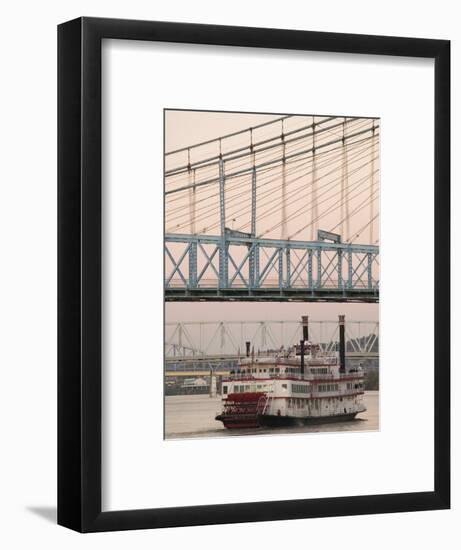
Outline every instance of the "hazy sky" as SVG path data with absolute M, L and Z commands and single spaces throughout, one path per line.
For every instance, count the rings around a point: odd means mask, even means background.
M 187 111 L 167 110 L 165 113 L 165 148 L 166 152 L 189 146 L 191 144 L 202 142 L 223 135 L 278 118 L 283 115 L 259 115 L 243 113 L 229 113 L 194 111 Z
M 379 304 L 339 303 L 311 303 L 289 302 L 229 302 L 225 303 L 211 302 L 167 302 L 165 312 L 165 322 L 190 321 L 210 321 L 251 320 L 256 321 L 271 320 L 298 321 L 302 315 L 308 315 L 313 320 L 337 320 L 338 314 L 346 314 L 346 319 L 361 321 L 379 321 Z

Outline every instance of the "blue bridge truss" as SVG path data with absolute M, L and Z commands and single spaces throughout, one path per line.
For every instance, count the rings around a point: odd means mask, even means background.
M 182 300 L 275 300 L 378 302 L 379 298 L 379 282 L 373 274 L 379 273 L 379 246 L 335 243 L 321 241 L 288 241 L 272 239 L 262 239 L 226 230 L 225 239 L 220 236 L 177 234 L 165 234 L 165 297 L 167 301 Z

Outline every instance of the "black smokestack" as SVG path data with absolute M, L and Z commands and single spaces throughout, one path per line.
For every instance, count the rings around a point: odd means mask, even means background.
M 345 349 L 345 315 L 339 315 L 339 354 L 340 370 L 339 368 L 340 373 L 346 373 Z
M 301 340 L 300 343 L 300 348 L 301 366 L 301 375 L 304 375 L 304 350 L 305 352 L 304 345 L 304 340 Z
M 245 342 L 246 346 L 246 357 L 249 357 L 250 355 L 250 350 L 251 342 L 249 341 L 247 341 Z
M 304 342 L 309 340 L 308 319 L 308 316 L 302 316 L 303 337 Z

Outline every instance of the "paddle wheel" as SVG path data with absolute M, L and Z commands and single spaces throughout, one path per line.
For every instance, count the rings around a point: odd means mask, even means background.
M 266 405 L 267 397 L 265 393 L 261 392 L 248 392 L 244 393 L 230 393 L 223 402 L 223 409 L 222 413 L 216 416 L 216 420 L 222 421 L 226 428 L 256 428 L 260 427 L 258 417 L 263 411 Z

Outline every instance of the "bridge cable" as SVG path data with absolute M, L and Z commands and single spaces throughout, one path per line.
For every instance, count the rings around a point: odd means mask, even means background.
M 212 216 L 215 211 L 215 207 L 206 205 L 200 209 L 204 212 L 200 214 L 200 219 L 203 219 Z M 262 197 L 270 196 L 270 200 L 268 202 L 263 200 L 262 204 L 260 205 L 264 206 L 268 204 L 275 203 L 278 199 L 273 197 L 273 191 L 270 187 L 268 190 L 263 193 Z M 356 153 L 355 152 L 352 158 L 354 163 L 364 157 L 366 153 L 366 149 L 363 148 Z M 290 197 L 294 197 L 293 201 L 289 200 L 289 204 L 292 204 L 298 202 L 296 195 L 299 191 L 299 187 L 290 191 Z M 336 172 L 335 166 L 333 169 L 326 173 L 321 176 L 318 180 L 323 179 Z M 246 198 L 242 198 L 244 199 L 236 202 L 234 208 L 240 204 L 248 204 Z M 366 165 L 366 163 L 355 167 L 351 174 L 351 175 L 359 170 Z M 290 181 L 290 185 L 294 182 L 301 179 L 303 177 L 303 173 L 302 175 L 296 178 L 292 178 Z M 246 191 L 244 190 L 236 195 L 237 196 L 233 198 L 237 198 L 246 195 Z M 330 185 L 336 181 L 336 178 L 329 182 L 327 180 L 326 184 L 322 185 L 322 189 L 326 185 Z M 322 164 L 328 165 L 331 163 L 327 157 Z M 271 178 L 266 182 L 270 183 L 277 180 L 277 176 L 273 178 Z M 293 175 L 302 170 L 296 169 L 292 171 Z M 245 211 L 242 212 L 239 208 L 238 212 L 242 215 Z M 265 217 L 264 214 L 263 216 L 259 216 L 259 220 Z M 181 226 L 181 224 L 177 224 L 177 228 Z M 267 185 L 263 182 L 262 186 Z M 236 212 L 232 211 L 233 216 Z M 206 215 L 207 212 L 211 214 Z M 268 211 L 266 210 L 264 213 Z M 244 226 L 248 224 L 246 223 Z

